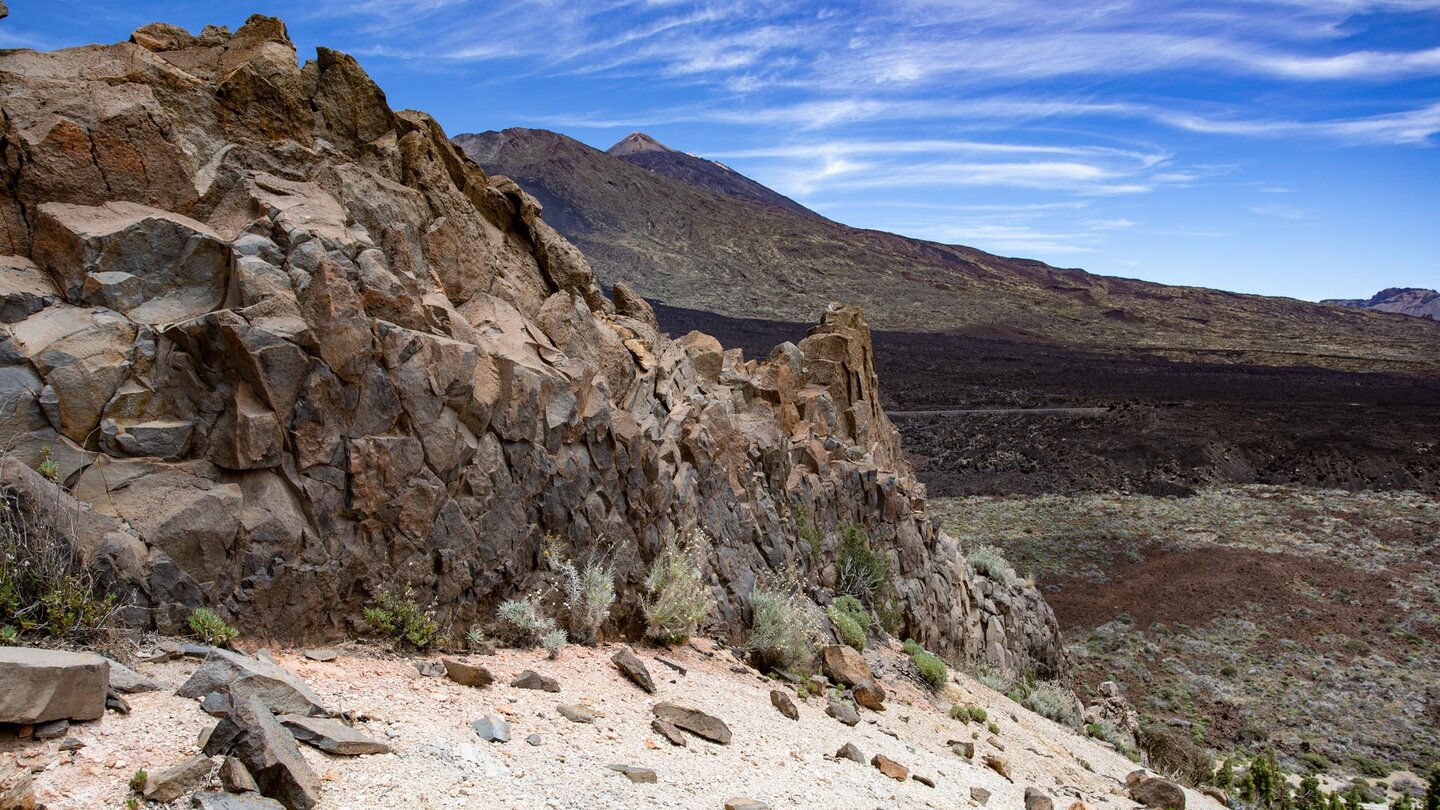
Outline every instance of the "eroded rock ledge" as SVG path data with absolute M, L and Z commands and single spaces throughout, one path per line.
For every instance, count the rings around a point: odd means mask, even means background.
M 488 616 L 497 602 L 547 582 L 541 535 L 555 532 L 581 554 L 604 542 L 623 581 L 616 630 L 638 629 L 638 585 L 666 530 L 695 521 L 717 539 L 710 570 L 721 632 L 740 631 L 750 589 L 761 571 L 791 566 L 821 587 L 834 582 L 832 545 L 813 558 L 790 516 L 798 504 L 823 531 L 846 521 L 865 527 L 895 563 L 908 633 L 938 652 L 1057 674 L 1064 666 L 1054 617 L 1037 593 L 970 578 L 951 539 L 939 533 L 878 401 L 868 328 L 858 310 L 833 306 L 800 345 L 782 344 L 766 361 L 747 360 L 703 334 L 664 337 L 646 303 L 622 286 L 607 300 L 580 253 L 543 222 L 539 203 L 506 178 L 485 176 L 424 113 L 394 110 L 352 57 L 325 49 L 301 66 L 281 21 L 256 15 L 234 34 L 211 26 L 197 37 L 170 25 L 150 24 L 121 45 L 0 54 L 4 115 L 0 250 L 3 255 L 0 422 L 17 458 L 35 467 L 48 447 L 67 486 L 86 507 L 80 524 L 84 558 L 132 596 L 131 622 L 173 630 L 193 605 L 217 605 L 250 632 L 291 639 L 350 633 L 363 605 L 379 590 L 407 582 L 458 627 Z M 28 493 L 45 489 L 44 478 L 7 461 L 5 483 Z

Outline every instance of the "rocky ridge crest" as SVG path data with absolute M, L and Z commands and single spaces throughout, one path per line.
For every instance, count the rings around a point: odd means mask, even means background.
M 836 578 L 831 540 L 813 557 L 796 535 L 795 506 L 826 532 L 846 521 L 865 528 L 893 562 L 906 634 L 950 658 L 983 657 L 998 665 L 1060 675 L 1065 666 L 1055 619 L 1037 592 L 974 577 L 953 540 L 939 532 L 878 399 L 868 326 L 858 309 L 833 306 L 800 345 L 781 344 L 767 360 L 749 360 L 699 332 L 672 339 L 660 333 L 648 303 L 620 284 L 606 299 L 581 253 L 544 222 L 538 202 L 508 178 L 485 175 L 425 113 L 395 110 L 352 57 L 323 48 L 302 66 L 280 20 L 255 15 L 235 33 L 212 25 L 199 35 L 153 23 L 118 45 L 1 53 L 0 209 L 0 424 L 14 457 L 35 468 L 48 457 L 76 504 L 23 464 L 0 463 L 5 488 L 77 513 L 81 557 L 130 598 L 128 622 L 173 631 L 193 606 L 215 605 L 249 633 L 290 640 L 353 632 L 362 606 L 381 591 L 408 584 L 457 629 L 490 616 L 498 602 L 551 581 L 541 537 L 553 532 L 577 555 L 603 549 L 615 560 L 621 595 L 614 631 L 633 636 L 640 628 L 639 584 L 666 531 L 694 522 L 716 538 L 708 569 L 721 634 L 744 628 L 749 591 L 762 573 L 787 566 L 805 573 L 820 597 Z

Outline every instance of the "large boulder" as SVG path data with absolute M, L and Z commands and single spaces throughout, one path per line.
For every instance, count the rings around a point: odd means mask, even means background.
M 109 662 L 99 655 L 17 647 L 0 647 L 0 701 L 0 723 L 19 724 L 35 724 L 58 720 L 88 721 L 97 719 L 104 715 L 109 677 Z
M 821 660 L 824 673 L 832 680 L 848 686 L 855 686 L 873 680 L 871 670 L 859 653 L 847 645 L 828 645 L 821 650 Z
M 67 300 L 76 305 L 104 307 L 122 313 L 137 323 L 154 324 L 172 323 L 199 316 L 216 308 L 223 302 L 228 284 L 231 249 L 221 236 L 206 225 L 182 215 L 131 202 L 116 202 L 93 206 L 46 203 L 39 207 L 32 251 L 37 264 L 50 271 L 60 285 Z

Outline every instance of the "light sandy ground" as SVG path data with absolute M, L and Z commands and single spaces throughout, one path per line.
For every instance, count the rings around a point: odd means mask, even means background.
M 657 682 L 658 695 L 648 695 L 621 678 L 609 660 L 616 648 L 566 648 L 554 662 L 538 652 L 508 650 L 470 660 L 486 665 L 500 681 L 487 689 L 466 688 L 443 678 L 420 678 L 411 659 L 389 655 L 373 647 L 341 648 L 342 656 L 330 664 L 308 661 L 297 651 L 275 652 L 275 658 L 304 678 L 331 707 L 375 718 L 359 727 L 392 744 L 393 753 L 355 758 L 335 757 L 301 746 L 325 784 L 322 808 L 722 808 L 726 799 L 741 796 L 766 802 L 773 808 L 972 808 L 971 786 L 992 791 L 989 808 L 1022 808 L 1025 786 L 1041 787 L 1064 810 L 1079 798 L 1093 807 L 1135 807 L 1121 795 L 1124 776 L 1137 767 L 1118 753 L 1029 712 L 961 675 L 957 686 L 965 700 L 985 707 L 1000 728 L 997 752 L 984 726 L 950 720 L 944 703 L 896 675 L 902 665 L 893 649 L 866 653 L 891 695 L 883 714 L 861 710 L 863 722 L 852 730 L 825 715 L 823 699 L 797 700 L 801 720 L 789 721 L 770 705 L 769 690 L 776 685 L 755 673 L 735 674 L 731 652 L 701 642 L 663 654 L 689 671 L 683 676 L 655 660 L 657 650 L 636 649 Z M 198 733 L 215 722 L 190 701 L 167 691 L 130 696 L 133 712 L 71 729 L 87 745 L 73 756 L 55 751 L 59 741 L 22 744 L 23 751 L 49 759 L 49 768 L 35 777 L 39 798 L 52 808 L 122 807 L 128 794 L 124 783 L 138 767 L 154 773 L 196 753 Z M 687 748 L 674 747 L 650 730 L 651 706 L 662 699 L 708 711 L 729 723 L 735 739 L 726 747 L 691 738 Z M 936 781 L 936 787 L 891 780 L 872 767 L 834 758 L 837 748 L 853 741 L 867 757 L 881 753 Z M 509 716 L 514 731 L 510 743 L 485 743 L 468 724 L 490 711 Z M 192 659 L 137 667 L 173 690 L 199 663 Z M 511 688 L 508 680 L 526 667 L 557 678 L 563 690 L 557 694 Z M 559 703 L 583 703 L 604 716 L 596 726 L 571 723 L 555 713 Z M 657 784 L 635 784 L 605 766 L 623 763 L 655 769 Z M 981 763 L 987 752 L 1008 758 L 1016 782 L 1009 783 Z M 973 764 L 951 752 L 949 739 L 974 740 L 977 750 Z M 1191 792 L 1190 808 L 1219 808 L 1212 800 Z M 539 747 L 526 743 L 532 732 L 543 738 Z

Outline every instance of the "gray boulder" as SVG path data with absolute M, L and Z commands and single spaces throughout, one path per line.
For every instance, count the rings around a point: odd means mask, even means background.
M 194 794 L 191 800 L 191 806 L 200 810 L 284 810 L 285 805 L 257 793 L 226 793 L 207 791 Z
M 98 655 L 15 647 L 0 647 L 0 700 L 0 723 L 19 724 L 38 724 L 61 719 L 82 721 L 97 719 L 104 715 L 109 677 L 109 663 Z
M 169 803 L 202 786 L 213 768 L 213 763 L 210 757 L 203 755 L 198 755 L 182 763 L 149 775 L 146 781 L 143 794 L 146 800 L 159 803 Z
M 237 705 L 230 715 L 220 721 L 206 742 L 204 752 L 209 755 L 228 754 L 235 756 L 249 772 L 262 794 L 276 800 L 290 810 L 308 810 L 318 804 L 321 791 L 320 780 L 302 756 L 293 735 L 276 719 L 258 696 L 252 696 L 245 702 Z

